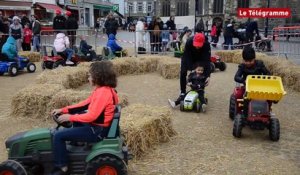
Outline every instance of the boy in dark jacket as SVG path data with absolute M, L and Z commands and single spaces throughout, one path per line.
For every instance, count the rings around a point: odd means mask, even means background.
M 61 15 L 61 11 L 60 10 L 56 10 L 56 15 L 53 20 L 53 29 L 57 31 L 58 30 L 63 30 L 65 29 L 66 19 L 65 17 Z
M 97 56 L 94 50 L 92 50 L 92 46 L 88 45 L 86 41 L 85 36 L 81 36 L 80 39 L 81 39 L 80 44 L 80 50 L 84 55 L 89 57 L 88 61 L 90 61 L 94 59 L 96 59 Z
M 239 83 L 244 84 L 248 75 L 270 75 L 270 73 L 268 69 L 265 66 L 263 62 L 263 61 L 258 60 L 254 59 L 256 58 L 255 52 L 253 48 L 249 46 L 245 46 L 247 47 L 244 47 L 242 55 L 243 57 L 243 63 L 238 66 L 238 69 L 235 75 L 234 80 Z

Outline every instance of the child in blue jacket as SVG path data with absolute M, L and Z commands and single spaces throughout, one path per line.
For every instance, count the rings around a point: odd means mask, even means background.
M 116 43 L 116 40 L 114 35 L 112 34 L 110 34 L 108 39 L 107 46 L 108 47 L 110 47 L 112 52 L 117 56 L 119 55 L 119 53 L 124 49 Z
M 3 45 L 1 53 L 6 55 L 8 59 L 9 60 L 1 60 L 4 61 L 17 61 L 18 54 L 16 44 L 16 40 L 11 36 L 9 36 L 5 44 Z

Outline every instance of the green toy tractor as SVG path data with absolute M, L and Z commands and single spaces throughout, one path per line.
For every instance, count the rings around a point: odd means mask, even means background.
M 201 107 L 202 105 L 199 99 L 199 95 L 198 95 L 197 91 L 192 90 L 188 92 L 185 97 L 184 100 L 180 101 L 180 110 L 183 111 L 193 111 L 193 110 L 197 112 L 197 113 L 201 112 Z M 208 101 L 206 97 L 206 95 L 205 96 L 205 100 L 207 104 Z
M 112 123 L 106 135 L 102 140 L 96 143 L 90 143 L 72 144 L 67 142 L 68 158 L 69 162 L 68 166 L 70 174 L 103 175 L 127 175 L 127 167 L 129 156 L 127 147 L 125 145 L 123 140 L 120 135 L 120 129 L 119 125 L 121 106 L 117 105 Z M 60 126 L 65 127 L 72 127 L 72 122 L 58 123 L 57 116 L 52 118 L 59 125 L 55 128 L 46 128 L 34 129 L 30 131 L 19 133 L 7 139 L 5 143 L 8 154 L 8 160 L 7 160 L 0 164 L 0 175 L 48 175 L 53 168 L 52 137 L 55 130 L 60 129 Z

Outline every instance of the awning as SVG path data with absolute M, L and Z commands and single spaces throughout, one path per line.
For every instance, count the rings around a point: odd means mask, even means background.
M 94 9 L 99 9 L 108 10 L 112 10 L 113 8 L 113 6 L 103 5 L 94 5 Z
M 0 1 L 0 9 L 3 10 L 31 10 L 31 8 L 32 2 L 15 1 L 14 1 Z
M 65 11 L 63 9 L 56 5 L 52 4 L 40 3 L 35 3 L 40 6 L 41 6 L 41 7 L 46 9 L 47 12 L 55 13 L 56 10 L 60 10 L 61 12 Z

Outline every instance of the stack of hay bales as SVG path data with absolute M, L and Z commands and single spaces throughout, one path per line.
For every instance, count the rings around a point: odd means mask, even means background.
M 29 58 L 30 62 L 39 62 L 41 59 L 40 53 L 38 52 L 24 51 L 22 51 L 18 53 L 20 56 L 24 57 Z
M 165 142 L 169 141 L 172 136 L 177 135 L 172 125 L 171 118 L 171 112 L 169 108 L 163 107 L 155 107 L 147 105 L 135 104 L 122 109 L 120 123 L 121 128 L 123 136 L 125 137 L 125 141 L 130 150 L 136 158 L 140 158 L 142 154 L 146 152 L 154 146 L 161 142 Z
M 167 57 L 159 59 L 157 69 L 161 76 L 166 79 L 170 79 L 179 78 L 180 72 L 180 59 L 173 58 Z
M 287 60 L 282 58 L 272 57 L 262 53 L 256 53 L 256 57 L 258 60 L 262 60 L 273 75 L 279 76 L 282 78 L 284 85 L 289 87 L 299 92 L 300 90 L 300 67 L 297 65 Z M 236 50 L 234 51 L 216 51 L 215 54 L 218 55 L 223 58 L 225 62 L 235 63 L 239 63 L 238 64 L 242 62 L 242 50 Z
M 34 118 L 40 117 L 45 115 L 45 111 L 47 111 L 47 107 L 49 103 L 53 96 L 63 89 L 64 88 L 60 85 L 50 84 L 35 84 L 28 86 L 18 92 L 13 96 L 11 105 L 12 107 L 12 112 L 11 110 L 12 115 L 17 116 L 31 117 Z
M 71 88 L 76 88 L 88 82 L 88 74 L 87 70 L 84 66 L 80 67 L 79 66 L 77 67 L 63 67 L 52 70 L 47 70 L 43 71 L 43 73 L 39 75 L 36 81 L 39 84 L 58 84 L 62 85 L 66 88 L 68 89 Z

